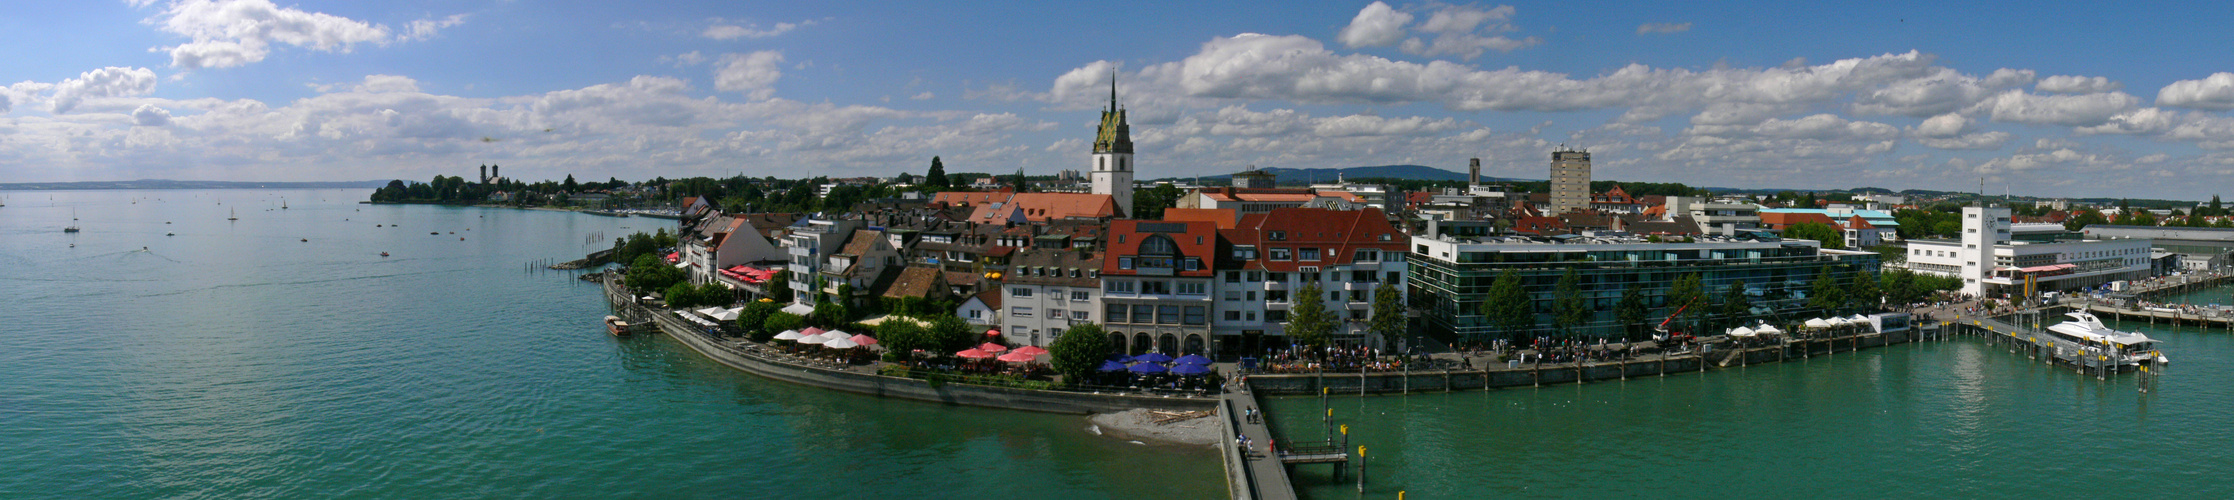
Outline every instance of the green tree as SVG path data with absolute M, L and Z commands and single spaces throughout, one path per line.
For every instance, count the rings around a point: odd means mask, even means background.
M 1910 271 L 1897 269 L 1884 272 L 1880 277 L 1881 287 L 1888 303 L 1904 306 L 1910 304 L 1922 302 L 1924 298 L 1923 292 L 1917 288 L 1913 275 Z
M 754 301 L 741 310 L 736 321 L 739 330 L 743 332 L 752 340 L 758 342 L 768 342 L 777 331 L 769 331 L 764 328 L 767 318 L 772 315 L 780 312 L 781 304 L 773 302 Z
M 577 192 L 580 186 L 570 173 L 561 184 L 560 189 L 565 192 L 570 193 Z
M 1019 193 L 1029 192 L 1029 184 L 1025 177 L 1023 169 L 1019 168 L 1012 178 L 1015 191 Z
M 2079 231 L 2088 226 L 2108 224 L 2109 222 L 2099 211 L 2091 209 L 2084 209 L 2076 212 L 2070 217 L 2066 219 L 2065 226 L 2068 231 Z
M 762 325 L 763 330 L 769 332 L 770 337 L 778 333 L 806 328 L 806 319 L 801 316 L 780 311 L 768 316 L 764 321 Z
M 896 318 L 892 318 L 878 325 L 875 330 L 878 342 L 886 350 L 888 358 L 895 361 L 905 361 L 912 358 L 912 353 L 917 350 L 943 352 L 943 347 L 933 340 L 925 328 L 915 322 Z
M 778 270 L 766 283 L 763 287 L 770 299 L 778 303 L 789 303 L 793 301 L 794 291 L 789 287 L 790 275 L 789 270 Z
M 1850 276 L 1845 296 L 1851 309 L 1860 312 L 1875 312 L 1882 308 L 1884 295 L 1878 279 L 1869 273 L 1856 268 Z
M 978 344 L 982 332 L 966 321 L 951 314 L 946 314 L 930 320 L 929 334 L 936 345 L 950 351 L 957 351 L 967 349 Z
M 1327 346 L 1337 325 L 1335 315 L 1324 306 L 1324 292 L 1317 282 L 1312 281 L 1297 290 L 1292 297 L 1293 302 L 1286 328 L 1286 335 L 1295 342 L 1307 346 Z
M 1820 268 L 1818 275 L 1810 287 L 1810 294 L 1806 303 L 1807 307 L 1827 313 L 1833 313 L 1846 303 L 1839 285 L 1831 273 L 1829 267 Z
M 1668 294 L 1670 304 L 1678 309 L 1677 314 L 1689 314 L 1688 318 L 1677 318 L 1671 326 L 1676 329 L 1697 332 L 1705 329 L 1706 294 L 1700 273 L 1690 273 L 1678 278 L 1672 285 Z
M 1733 328 L 1742 324 L 1750 315 L 1751 304 L 1744 283 L 1737 281 L 1733 281 L 1725 287 L 1718 309 L 1718 317 L 1724 327 Z
M 1481 307 L 1485 319 L 1496 330 L 1510 338 L 1517 340 L 1525 337 L 1526 333 L 1537 326 L 1532 300 L 1522 284 L 1522 279 L 1515 270 L 1504 270 L 1493 282 Z
M 840 302 L 825 302 L 816 305 L 810 319 L 813 324 L 829 329 L 840 328 L 853 319 L 850 309 L 844 304 Z
M 1385 282 L 1375 289 L 1368 326 L 1368 330 L 1378 334 L 1385 345 L 1393 347 L 1407 330 L 1406 312 L 1396 283 Z
M 952 187 L 940 157 L 934 156 L 931 162 L 931 165 L 926 175 L 925 185 L 929 187 L 942 189 Z
M 1820 241 L 1822 248 L 1829 249 L 1844 249 L 1844 239 L 1840 231 L 1826 224 L 1815 222 L 1804 222 L 1789 226 L 1784 232 L 1784 237 L 1794 239 L 1806 239 Z
M 1640 338 L 1644 323 L 1648 320 L 1649 306 L 1642 285 L 1632 284 L 1625 289 L 1621 298 L 1615 307 L 1615 314 L 1618 320 L 1623 326 L 1625 334 L 1625 340 L 1635 340 Z
M 630 288 L 641 291 L 664 291 L 684 279 L 682 272 L 666 264 L 664 260 L 652 254 L 644 254 L 637 257 L 636 261 L 630 266 L 625 283 Z
M 1048 347 L 1053 369 L 1063 375 L 1067 384 L 1076 385 L 1090 377 L 1111 349 L 1107 335 L 1098 324 L 1079 324 L 1070 326 Z
M 1576 337 L 1584 331 L 1594 312 L 1588 300 L 1581 291 L 1581 279 L 1578 271 L 1569 267 L 1556 284 L 1554 302 L 1554 330 L 1559 337 Z

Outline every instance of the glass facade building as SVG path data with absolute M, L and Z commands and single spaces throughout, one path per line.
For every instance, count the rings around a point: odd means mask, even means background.
M 1414 236 L 1409 269 L 1412 303 L 1422 311 L 1422 327 L 1431 335 L 1460 342 L 1550 334 L 1557 283 L 1569 269 L 1579 272 L 1581 293 L 1594 313 L 1589 323 L 1573 330 L 1583 338 L 1620 338 L 1628 327 L 1617 320 L 1615 308 L 1628 286 L 1641 286 L 1649 308 L 1647 326 L 1660 322 L 1682 304 L 1669 304 L 1668 291 L 1677 280 L 1691 273 L 1698 273 L 1708 303 L 1692 305 L 1683 317 L 1694 320 L 1720 300 L 1732 284 L 1743 287 L 1751 308 L 1747 317 L 1780 321 L 1802 319 L 1815 312 L 1806 308 L 1809 291 L 1820 273 L 1827 268 L 1843 289 L 1855 273 L 1866 273 L 1874 280 L 1881 267 L 1878 253 L 1819 249 L 1817 242 L 1806 240 L 1701 242 L 1697 243 L 1595 242 L 1546 243 L 1526 242 L 1457 242 Z M 1536 312 L 1535 331 L 1523 333 L 1499 331 L 1482 312 L 1482 304 L 1498 276 L 1509 269 L 1518 274 Z

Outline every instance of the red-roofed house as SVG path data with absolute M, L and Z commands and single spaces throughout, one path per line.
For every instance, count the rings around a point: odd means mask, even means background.
M 1111 221 L 1105 255 L 1101 265 L 1104 323 L 1114 345 L 1129 353 L 1162 352 L 1170 356 L 1212 353 L 1209 318 L 1212 301 L 1213 264 L 1219 236 L 1215 223 L 1200 221 L 1177 222 L 1130 220 Z
M 1326 295 L 1316 298 L 1341 320 L 1333 338 L 1337 344 L 1387 347 L 1383 341 L 1365 334 L 1373 292 L 1384 285 L 1404 292 L 1406 244 L 1410 241 L 1379 209 L 1339 210 L 1285 207 L 1265 214 L 1246 214 L 1235 228 L 1218 231 L 1227 244 L 1215 265 L 1218 271 L 1215 334 L 1221 355 L 1253 355 L 1265 348 L 1288 346 L 1285 337 L 1284 325 L 1294 304 L 1307 298 L 1293 295 L 1295 290 L 1316 282 Z

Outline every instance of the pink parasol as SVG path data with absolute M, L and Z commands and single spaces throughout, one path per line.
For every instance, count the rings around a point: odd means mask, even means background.
M 995 357 L 994 354 L 978 349 L 973 348 L 956 353 L 956 356 L 967 359 L 985 359 Z
M 851 337 L 850 340 L 855 343 L 864 346 L 875 345 L 879 342 L 874 338 L 864 334 L 858 334 Z
M 815 335 L 819 335 L 827 331 L 816 327 L 810 327 L 800 332 L 804 335 L 812 336 Z
M 1000 331 L 997 329 L 990 329 L 986 332 L 986 336 L 991 337 L 996 337 L 1000 335 Z
M 1024 353 L 1031 356 L 1037 356 L 1047 354 L 1048 351 L 1037 346 L 1024 346 L 1013 350 L 1017 353 Z
M 976 347 L 976 349 L 991 353 L 1001 353 L 1009 350 L 1006 347 L 991 343 L 986 343 Z
M 1015 351 L 1000 356 L 996 359 L 1006 362 L 1019 363 L 1024 363 L 1036 361 L 1037 356 L 1019 351 Z

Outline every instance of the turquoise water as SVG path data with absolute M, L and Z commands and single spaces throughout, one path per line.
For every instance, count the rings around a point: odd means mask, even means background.
M 340 496 L 383 498 L 476 497 L 959 497 L 966 496 L 1100 498 L 1145 494 L 1191 499 L 1224 491 L 1217 455 L 1210 450 L 1139 446 L 1085 433 L 1083 417 L 950 407 L 826 392 L 760 379 L 715 364 L 661 336 L 615 339 L 603 334 L 598 320 L 607 314 L 595 288 L 561 272 L 530 272 L 529 262 L 573 259 L 626 233 L 662 226 L 670 221 L 517 210 L 357 205 L 368 190 L 266 191 L 155 191 L 0 192 L 0 381 L 0 497 L 115 498 L 173 497 L 206 498 Z M 74 206 L 84 232 L 64 235 Z
M 1708 373 L 1538 388 L 1331 400 L 1335 423 L 1351 423 L 1352 445 L 1367 445 L 1370 463 L 1364 495 L 1350 481 L 1333 485 L 1326 466 L 1300 468 L 1297 479 L 1308 498 L 1392 498 L 1401 490 L 1410 498 L 1557 497 L 2065 498 L 2087 496 L 2223 498 L 2230 483 L 2223 468 L 2234 457 L 2234 337 L 2225 331 L 2125 323 L 2114 326 L 2165 339 L 2172 364 L 2152 393 L 2139 393 L 2132 374 L 2104 381 L 2049 366 L 1974 339 L 1907 345 Z M 1268 409 L 1295 439 L 1323 438 L 1318 398 L 1275 400 Z M 2226 303 L 2224 289 L 2201 294 Z

